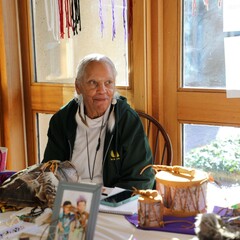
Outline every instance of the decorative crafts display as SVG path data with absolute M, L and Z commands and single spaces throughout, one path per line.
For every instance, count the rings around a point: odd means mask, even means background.
M 162 199 L 161 195 L 156 191 L 158 190 L 141 190 L 139 191 L 135 189 L 134 194 L 140 194 L 139 198 L 138 199 L 138 222 L 140 227 L 161 227 L 163 223 L 163 206 Z
M 61 162 L 57 160 L 53 160 L 46 163 L 42 163 L 34 165 L 16 173 L 4 182 L 0 187 L 0 211 L 3 212 L 9 210 L 16 210 L 21 209 L 25 207 L 40 207 L 42 210 L 46 208 L 52 208 L 54 202 L 57 189 L 59 181 L 74 182 L 78 182 L 79 177 L 77 172 L 74 166 L 68 161 Z
M 195 225 L 195 232 L 198 237 L 198 239 L 209 239 L 216 240 L 220 239 L 227 240 L 239 240 L 240 238 L 240 212 L 234 211 L 231 209 L 218 208 L 212 213 L 210 213 L 198 214 L 196 218 Z M 219 212 L 228 212 L 229 210 L 229 214 L 222 214 Z
M 174 168 L 179 170 L 175 171 L 161 171 L 156 174 L 156 188 L 159 192 L 163 198 L 164 210 L 164 215 L 181 216 L 195 216 L 200 213 L 205 213 L 207 210 L 207 190 L 208 174 L 202 171 L 180 167 Z
M 182 217 L 195 216 L 200 213 L 204 213 L 207 212 L 207 184 L 209 180 L 209 175 L 205 172 L 191 168 L 188 168 L 180 166 L 154 165 L 150 165 L 141 170 L 141 175 L 145 169 L 151 166 L 155 170 L 156 174 L 155 176 L 156 180 L 156 188 L 163 198 L 164 212 L 163 214 L 169 216 L 180 216 Z

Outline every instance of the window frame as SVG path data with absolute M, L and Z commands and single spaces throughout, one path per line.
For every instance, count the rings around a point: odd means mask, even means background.
M 181 72 L 182 46 L 181 36 L 182 30 L 181 26 L 182 20 L 181 9 L 181 0 L 164 0 L 164 51 L 164 82 L 166 89 L 165 94 L 166 112 L 165 110 L 166 128 L 172 141 L 174 153 L 174 157 L 173 164 L 177 164 L 182 165 L 182 124 L 187 123 L 200 124 L 215 125 L 239 127 L 240 125 L 240 113 L 238 110 L 240 107 L 240 99 L 226 98 L 226 90 L 208 89 L 181 88 Z

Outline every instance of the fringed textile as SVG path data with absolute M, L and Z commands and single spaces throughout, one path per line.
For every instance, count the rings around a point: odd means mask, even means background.
M 45 0 L 45 8 L 46 20 L 48 28 L 48 31 L 52 31 L 53 37 L 56 41 L 59 41 L 59 15 L 58 0 Z
M 126 0 L 123 0 L 123 10 L 122 14 L 123 16 L 123 20 L 124 34 L 124 42 L 126 42 L 127 36 L 126 21 Z
M 73 35 L 78 34 L 78 28 L 79 26 L 79 31 L 81 31 L 81 23 L 80 6 L 80 0 L 71 0 L 71 17 L 73 25 Z
M 101 34 L 103 38 L 103 34 L 104 24 L 103 19 L 102 4 L 102 0 L 99 0 L 99 15 L 101 27 Z
M 116 36 L 116 32 L 115 19 L 115 5 L 114 0 L 111 0 L 112 8 L 112 39 L 113 41 Z
M 67 35 L 69 39 L 71 36 L 71 29 L 73 33 L 73 35 L 78 34 L 78 30 L 81 31 L 81 25 L 80 4 L 80 0 L 45 0 L 45 8 L 46 18 L 48 29 L 48 31 L 52 31 L 55 40 L 59 40 L 59 36 L 62 40 L 63 39 L 65 35 L 64 31 L 66 27 L 67 29 Z
M 59 20 L 60 26 L 60 38 L 62 38 L 63 40 L 64 36 L 64 26 L 63 11 L 63 0 L 58 0 L 59 14 L 59 18 L 60 22 Z
M 65 12 L 66 26 L 68 34 L 68 38 L 70 38 L 70 29 L 72 29 L 71 13 L 70 10 L 70 1 L 72 0 L 65 0 Z

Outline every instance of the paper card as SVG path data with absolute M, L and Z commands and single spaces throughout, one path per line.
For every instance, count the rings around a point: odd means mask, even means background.
M 227 97 L 230 98 L 239 98 L 240 96 L 240 69 L 239 65 L 240 59 L 240 36 L 236 36 L 238 37 L 229 37 L 224 39 L 225 55 L 225 63 L 226 83 L 226 87 Z

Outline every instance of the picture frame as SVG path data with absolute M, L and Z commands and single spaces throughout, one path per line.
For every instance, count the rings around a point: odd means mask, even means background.
M 85 183 L 79 183 L 59 182 L 57 190 L 54 204 L 52 217 L 47 240 L 67 239 L 72 240 L 78 239 L 90 240 L 94 238 L 97 216 L 99 208 L 101 192 L 102 185 L 97 184 Z

